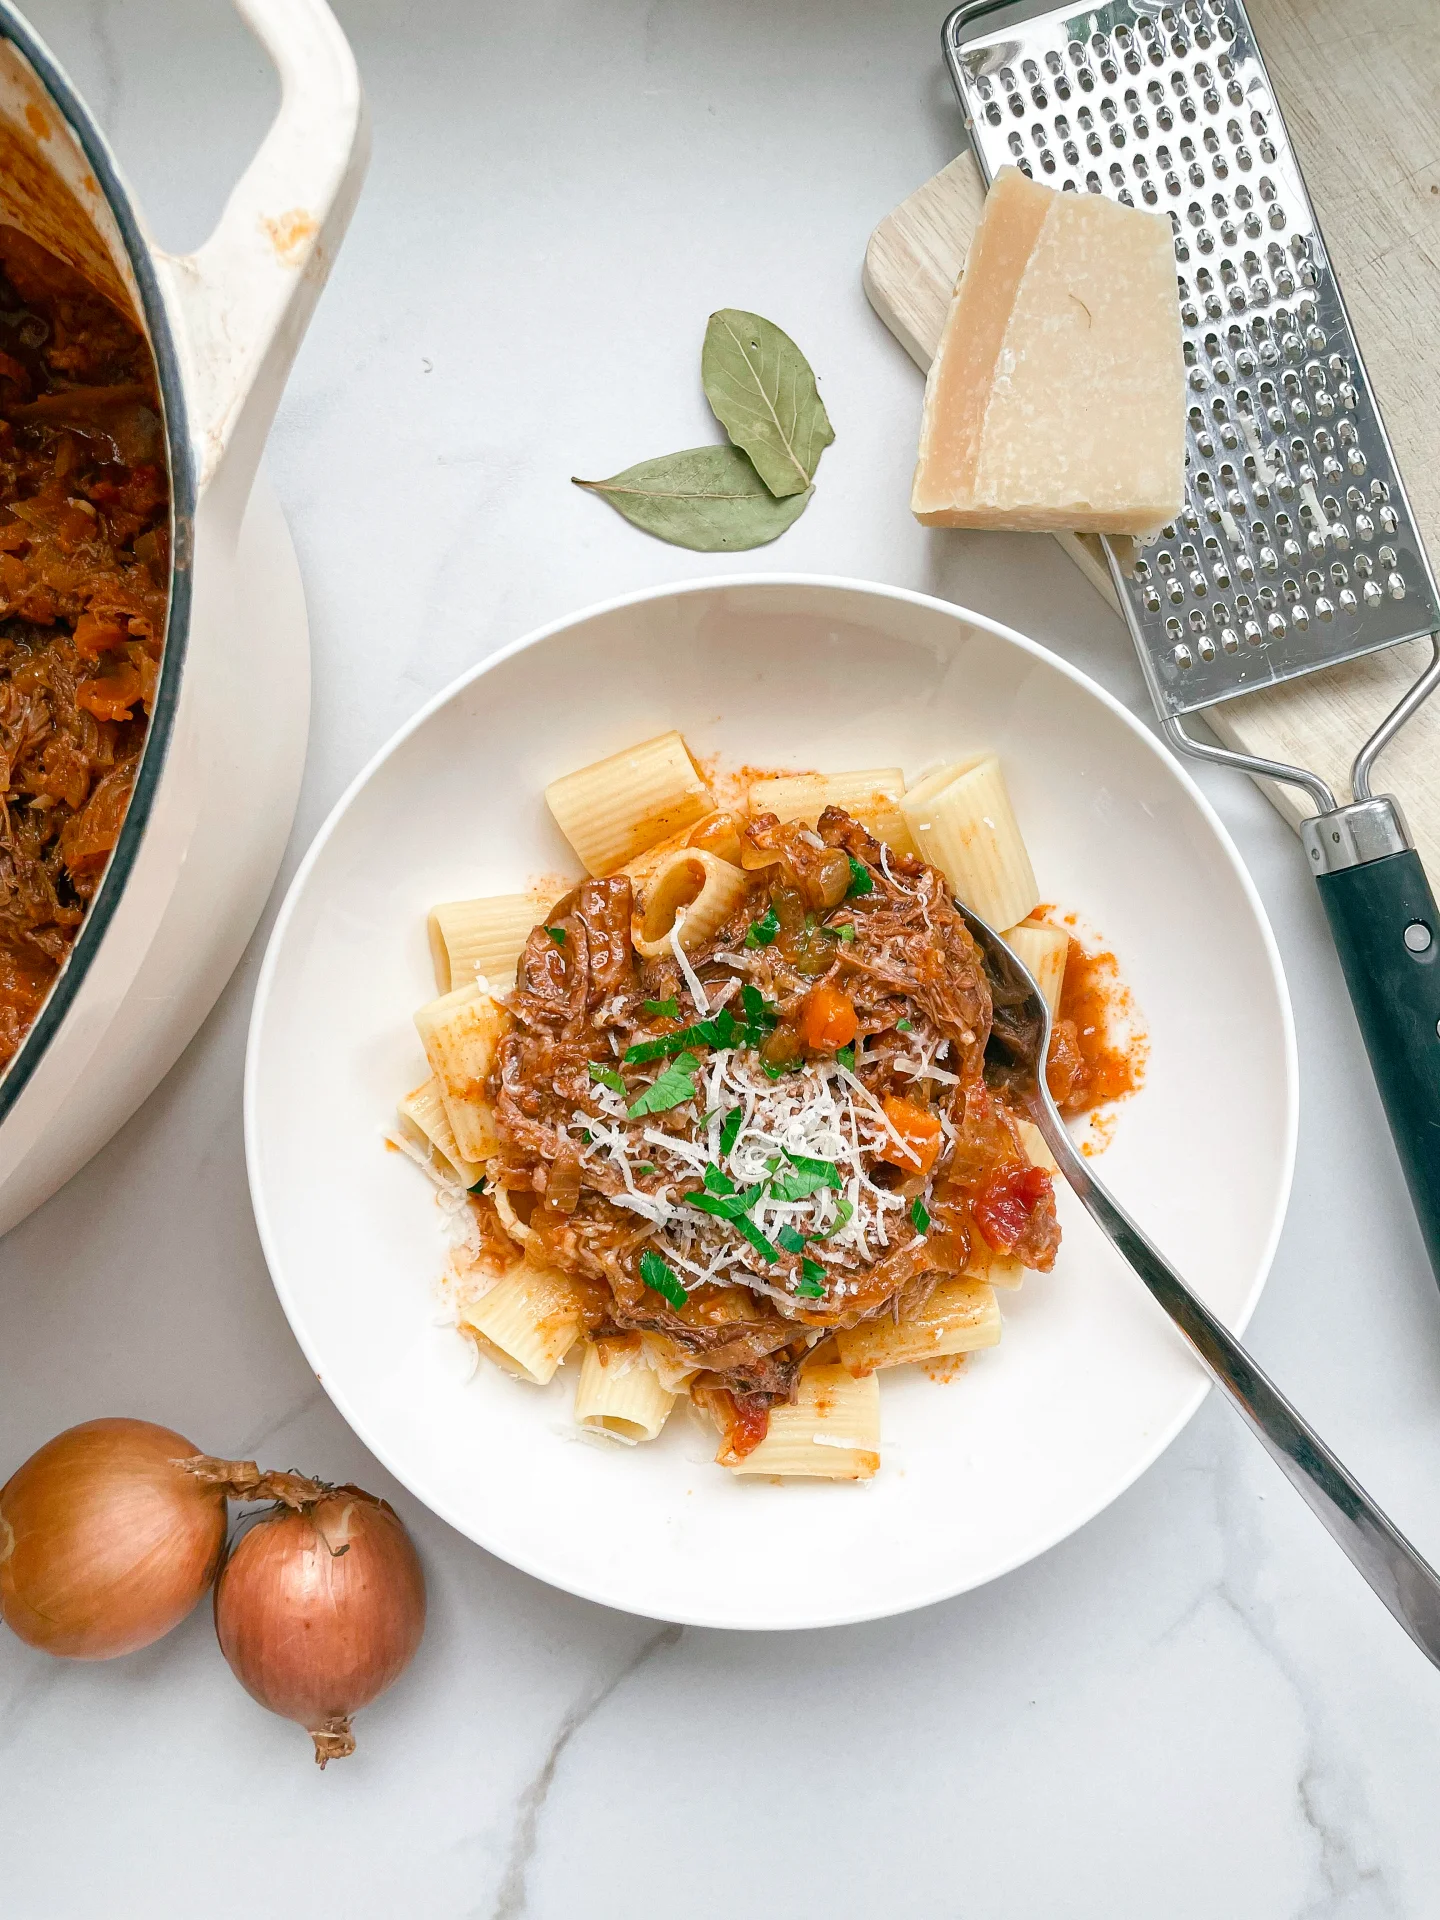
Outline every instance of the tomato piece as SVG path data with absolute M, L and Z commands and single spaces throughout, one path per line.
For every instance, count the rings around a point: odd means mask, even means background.
M 900 1141 L 890 1135 L 878 1150 L 877 1157 L 910 1173 L 928 1174 L 938 1157 L 943 1137 L 939 1119 L 928 1110 L 900 1097 L 888 1095 L 883 1100 L 884 1111 Z
M 806 1048 L 813 1052 L 833 1052 L 853 1041 L 858 1031 L 858 1021 L 853 1002 L 837 988 L 828 984 L 821 984 L 811 989 L 802 1002 L 800 1010 L 800 1034 Z
M 709 1410 L 721 1434 L 721 1443 L 716 1458 L 719 1465 L 733 1466 L 756 1449 L 766 1436 L 769 1422 L 770 1402 L 766 1396 L 722 1388 L 701 1386 L 696 1389 L 696 1399 Z
M 1018 1245 L 1035 1209 L 1052 1194 L 1051 1177 L 1047 1170 L 1035 1166 L 1012 1164 L 995 1173 L 972 1202 L 972 1213 L 987 1242 L 995 1251 L 1009 1254 Z

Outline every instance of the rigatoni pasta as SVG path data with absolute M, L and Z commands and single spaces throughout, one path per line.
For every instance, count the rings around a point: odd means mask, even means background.
M 1065 930 L 1046 925 L 1025 923 L 1011 928 L 1003 933 L 1002 937 L 1015 956 L 1033 977 L 1048 1005 L 1052 1019 L 1059 1018 L 1061 993 L 1069 949 L 1069 937 Z
M 938 867 L 949 880 L 959 899 L 992 927 L 1007 928 L 1026 918 L 1040 901 L 1031 861 L 1012 809 L 999 760 L 991 753 L 961 763 L 948 779 L 927 781 L 902 797 L 901 807 L 922 858 Z
M 507 991 L 513 986 L 516 967 L 531 929 L 554 902 L 529 891 L 446 903 L 433 907 L 427 925 L 438 994 L 443 995 L 484 980 L 493 991 Z
M 794 1402 L 776 1406 L 770 1413 L 767 1432 L 759 1445 L 741 1455 L 721 1460 L 736 1474 L 847 1480 L 869 1479 L 880 1464 L 880 1408 L 878 1383 L 870 1376 L 855 1378 L 842 1365 L 821 1363 L 807 1366 L 800 1371 Z
M 702 850 L 687 847 L 666 855 L 651 869 L 637 889 L 637 909 L 632 918 L 632 938 L 636 953 L 652 959 L 668 951 L 672 930 L 678 926 L 677 938 L 688 953 L 695 951 L 712 938 L 750 888 L 750 878 L 744 871 Z
M 495 1152 L 498 1143 L 494 1124 L 492 1096 L 487 1084 L 495 1061 L 496 1049 L 509 1017 L 495 999 L 476 986 L 467 986 L 435 1000 L 416 1012 L 414 1019 L 427 1058 L 438 1083 L 459 1153 L 467 1161 L 482 1162 Z
M 524 1260 L 513 1267 L 477 1300 L 461 1309 L 459 1323 L 485 1355 L 506 1369 L 537 1385 L 547 1385 L 582 1331 L 583 1317 L 581 1297 L 572 1280 L 558 1270 Z
M 783 822 L 798 821 L 813 829 L 827 806 L 838 807 L 865 826 L 878 839 L 897 852 L 912 854 L 917 850 L 899 804 L 906 786 L 901 768 L 886 768 L 840 773 L 812 773 L 765 777 L 752 782 L 749 788 L 750 813 L 773 812 Z
M 544 791 L 547 803 L 560 829 L 589 873 L 600 878 L 614 873 L 630 860 L 716 810 L 712 793 L 692 760 L 680 733 L 671 731 L 552 782 Z
M 666 1389 L 639 1335 L 617 1340 L 595 1339 L 585 1344 L 574 1404 L 574 1417 L 578 1426 L 636 1444 L 656 1438 L 674 1406 L 676 1394 Z
M 991 1283 L 956 1276 L 939 1284 L 922 1307 L 898 1321 L 884 1317 L 839 1330 L 835 1336 L 842 1366 L 857 1378 L 883 1368 L 975 1351 L 998 1343 L 1001 1337 L 1001 1318 Z
M 483 1176 L 483 1164 L 466 1159 L 460 1152 L 448 1114 L 438 1078 L 432 1074 L 430 1078 L 405 1096 L 398 1104 L 399 1125 L 413 1141 L 437 1155 L 442 1169 L 448 1169 L 449 1175 L 468 1188 L 475 1186 Z
M 988 1064 L 993 998 L 954 896 L 1000 927 L 1057 1009 L 1069 936 L 1026 920 L 1039 896 L 997 760 L 983 752 L 947 763 L 907 790 L 900 768 L 749 778 L 748 804 L 718 803 L 680 736 L 672 732 L 551 783 L 546 798 L 589 874 L 560 898 L 521 892 L 436 907 L 430 921 L 441 995 L 414 1015 L 431 1075 L 402 1100 L 398 1138 L 436 1177 L 443 1207 L 464 1210 L 460 1326 L 487 1359 L 542 1387 L 578 1352 L 572 1417 L 582 1429 L 634 1444 L 654 1441 L 682 1395 L 719 1431 L 718 1463 L 749 1478 L 865 1480 L 880 1467 L 879 1374 L 994 1346 L 1003 1334 L 997 1295 L 1051 1265 L 1060 1239 L 1045 1142 Z M 1073 1084 L 1080 1039 L 1066 1032 L 1066 1072 Z

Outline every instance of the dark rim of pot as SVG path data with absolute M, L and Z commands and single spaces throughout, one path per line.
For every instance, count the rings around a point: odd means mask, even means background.
M 93 118 L 53 55 L 8 0 L 0 0 L 0 34 L 23 54 L 84 152 L 119 231 L 140 297 L 142 317 L 156 365 L 169 463 L 171 502 L 171 567 L 166 635 L 156 693 L 132 795 L 117 842 L 67 958 L 35 1020 L 0 1079 L 0 1122 L 4 1121 L 35 1072 L 81 988 L 125 892 L 153 807 L 168 756 L 188 645 L 192 596 L 193 536 L 197 486 L 177 350 L 148 247 L 114 157 Z

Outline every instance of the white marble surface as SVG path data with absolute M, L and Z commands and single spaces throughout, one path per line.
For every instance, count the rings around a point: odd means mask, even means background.
M 393 1497 L 417 1536 L 432 1584 L 431 1630 L 411 1675 L 361 1720 L 359 1756 L 319 1775 L 300 1732 L 260 1713 L 227 1674 L 203 1612 L 150 1652 L 99 1669 L 51 1663 L 0 1633 L 0 1908 L 7 1920 L 172 1915 L 535 1920 L 728 1920 L 735 1914 L 1109 1920 L 1366 1920 L 1440 1912 L 1432 1768 L 1440 1763 L 1440 1684 L 1221 1405 L 1211 1401 L 1152 1472 L 1084 1532 L 992 1588 L 901 1620 L 771 1639 L 657 1627 L 547 1591 L 451 1533 L 386 1481 L 310 1377 L 273 1296 L 250 1220 L 240 1146 L 240 1060 L 259 937 L 214 1017 L 137 1118 L 74 1183 L 0 1246 L 0 1473 L 68 1423 L 110 1410 L 163 1419 L 212 1448 L 367 1484 Z M 297 537 L 313 613 L 316 695 L 311 760 L 287 872 L 346 780 L 392 729 L 463 666 L 537 623 L 617 591 L 714 567 L 645 539 L 567 481 L 714 436 L 695 375 L 704 316 L 720 303 L 756 307 L 794 331 L 821 372 L 838 431 L 812 509 L 759 566 L 845 572 L 932 590 L 1004 618 L 1069 655 L 1140 711 L 1144 698 L 1122 629 L 1048 541 L 925 534 L 905 511 L 920 383 L 862 299 L 857 267 L 873 222 L 953 152 L 960 125 L 937 64 L 939 0 L 342 0 L 374 110 L 375 158 L 366 195 L 279 415 L 270 462 Z M 1258 879 L 1288 967 L 1299 1029 L 1304 1109 L 1292 1216 L 1252 1331 L 1256 1349 L 1424 1549 L 1440 1555 L 1440 1315 L 1312 890 L 1289 834 L 1243 781 L 1205 780 Z M 32 15 L 89 94 L 165 241 L 198 240 L 266 119 L 272 83 L 222 0 L 34 0 Z M 1246 1150 L 1243 1113 L 1200 1178 Z

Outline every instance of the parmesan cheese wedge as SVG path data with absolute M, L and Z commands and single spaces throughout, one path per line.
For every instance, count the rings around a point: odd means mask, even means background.
M 1126 208 L 1098 195 L 1059 192 L 1036 184 L 1014 167 L 997 174 L 952 303 L 941 343 L 929 374 L 911 510 L 929 525 L 1144 535 L 1155 532 L 1182 509 L 1185 457 L 1185 376 L 1170 217 Z

